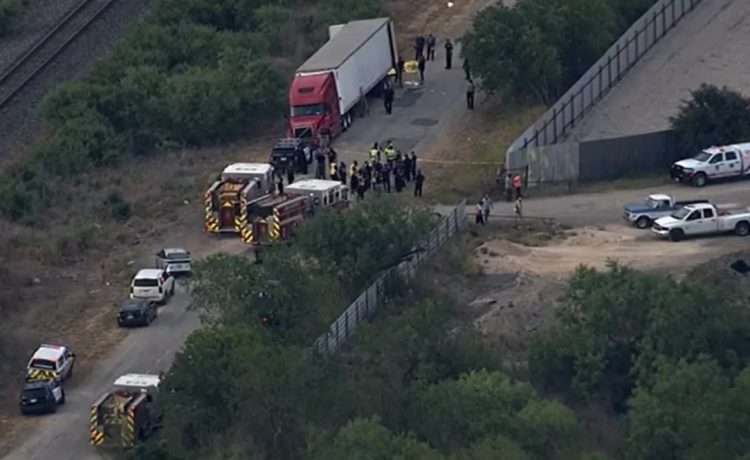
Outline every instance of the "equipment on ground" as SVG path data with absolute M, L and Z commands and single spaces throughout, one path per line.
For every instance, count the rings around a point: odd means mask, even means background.
M 329 27 L 329 40 L 303 64 L 297 70 L 289 90 L 290 115 L 288 132 L 290 137 L 300 138 L 312 143 L 316 143 L 322 133 L 333 138 L 352 124 L 352 109 L 360 102 L 366 103 L 366 97 L 371 91 L 379 89 L 391 69 L 397 66 L 398 58 L 397 45 L 393 23 L 388 17 L 364 20 L 352 21 L 346 24 L 334 25 Z
M 91 406 L 90 415 L 90 443 L 95 446 L 117 446 L 125 448 L 134 447 L 137 442 L 145 439 L 161 426 L 161 411 L 158 404 L 158 387 L 161 379 L 159 375 L 143 374 L 127 374 L 122 376 L 115 381 L 113 390 L 103 395 Z
M 221 233 L 226 232 L 242 234 L 248 223 L 247 209 L 254 201 L 268 196 L 273 193 L 274 188 L 273 177 L 274 169 L 270 164 L 262 163 L 235 163 L 226 167 L 218 179 L 210 187 L 204 195 L 204 228 L 207 233 Z
M 75 355 L 68 346 L 61 345 L 41 344 L 34 353 L 27 364 L 26 381 L 29 382 L 54 380 L 61 382 L 72 377 L 75 360 Z

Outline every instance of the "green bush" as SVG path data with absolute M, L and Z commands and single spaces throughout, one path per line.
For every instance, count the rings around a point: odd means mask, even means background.
M 677 146 L 684 155 L 694 155 L 704 148 L 715 145 L 723 145 L 750 140 L 750 99 L 737 92 L 726 87 L 720 88 L 713 85 L 702 84 L 700 88 L 691 92 L 691 98 L 682 104 L 677 115 L 671 118 L 671 123 L 676 135 Z
M 112 217 L 115 221 L 124 222 L 130 218 L 131 214 L 131 209 L 130 205 L 122 196 L 118 191 L 111 191 L 104 203 L 110 207 L 110 212 Z
M 24 2 L 21 0 L 0 0 L 0 36 L 6 35 L 12 28 L 13 22 L 21 12 Z

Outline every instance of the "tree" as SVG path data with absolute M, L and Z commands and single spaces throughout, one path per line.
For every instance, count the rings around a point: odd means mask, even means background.
M 263 264 L 256 264 L 243 256 L 215 255 L 196 265 L 193 298 L 193 307 L 201 313 L 206 324 L 225 325 L 239 325 L 259 327 L 264 321 L 287 342 L 308 346 L 324 330 L 346 302 L 340 295 L 335 279 L 317 270 L 312 262 L 307 261 L 291 250 L 283 247 L 277 247 L 267 253 Z
M 750 100 L 738 92 L 725 87 L 720 88 L 704 83 L 696 90 L 691 92 L 691 96 L 689 100 L 684 101 L 676 115 L 670 119 L 675 134 L 678 149 L 685 154 L 694 154 L 707 147 L 714 145 L 724 145 L 747 140 L 750 136 Z
M 22 0 L 0 0 L 0 36 L 6 35 L 11 29 L 14 21 L 22 11 Z
M 506 460 L 529 460 L 531 457 L 515 442 L 504 436 L 500 435 L 495 437 L 490 437 L 483 439 L 466 449 L 462 449 L 450 456 L 450 460 L 495 460 L 499 459 Z
M 312 460 L 346 459 L 355 460 L 438 460 L 442 457 L 425 444 L 418 441 L 412 436 L 394 434 L 382 425 L 379 419 L 377 417 L 366 419 L 355 419 L 339 430 L 331 439 L 327 438 L 319 439 L 310 449 L 311 453 L 306 457 Z

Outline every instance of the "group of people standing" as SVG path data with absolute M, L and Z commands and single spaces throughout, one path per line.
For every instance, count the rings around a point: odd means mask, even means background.
M 337 180 L 349 186 L 351 190 L 359 199 L 363 199 L 367 191 L 372 190 L 378 193 L 384 192 L 389 193 L 393 190 L 399 193 L 405 189 L 409 183 L 414 182 L 414 196 L 421 198 L 425 177 L 421 170 L 417 169 L 417 155 L 412 151 L 410 155 L 401 153 L 389 139 L 384 148 L 380 148 L 376 141 L 368 153 L 369 157 L 360 167 L 359 161 L 353 161 L 348 168 L 344 161 L 338 161 L 336 152 L 331 146 L 324 149 L 318 149 L 315 154 L 316 164 L 316 178 L 323 179 Z
M 520 175 L 508 172 L 507 175 L 502 171 L 498 171 L 498 182 L 502 177 L 504 180 L 504 188 L 506 201 L 512 202 L 515 194 L 514 210 L 514 214 L 518 220 L 523 217 L 523 181 Z M 486 193 L 481 200 L 477 203 L 475 210 L 475 223 L 483 225 L 487 223 L 493 206 L 492 202 Z

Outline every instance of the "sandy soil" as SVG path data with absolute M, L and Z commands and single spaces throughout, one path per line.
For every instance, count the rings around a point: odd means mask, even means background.
M 731 236 L 697 239 L 676 243 L 656 239 L 649 231 L 645 232 L 619 225 L 609 225 L 604 227 L 585 227 L 567 231 L 564 239 L 550 241 L 548 245 L 535 247 L 509 241 L 500 237 L 491 238 L 476 248 L 473 255 L 485 276 L 492 276 L 513 274 L 515 278 L 509 287 L 484 290 L 470 305 L 476 316 L 475 323 L 486 336 L 498 341 L 510 351 L 523 352 L 529 335 L 543 325 L 554 313 L 555 304 L 564 291 L 565 282 L 580 265 L 603 269 L 612 260 L 639 269 L 671 274 L 681 278 L 693 268 L 717 258 L 746 249 L 748 240 Z

